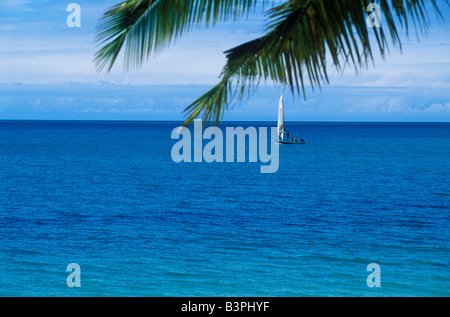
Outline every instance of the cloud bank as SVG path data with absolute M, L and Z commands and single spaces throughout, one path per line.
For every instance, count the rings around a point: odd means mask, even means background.
M 184 120 L 182 110 L 219 80 L 218 76 L 225 62 L 223 51 L 259 36 L 264 30 L 263 15 L 257 12 L 248 20 L 220 24 L 213 28 L 194 30 L 168 49 L 152 58 L 140 69 L 124 73 L 119 62 L 110 73 L 98 73 L 92 61 L 97 47 L 94 40 L 97 21 L 105 10 L 119 1 L 115 0 L 78 1 L 82 9 L 82 28 L 68 28 L 66 24 L 66 3 L 54 0 L 38 0 L 34 1 L 1 1 L 0 7 L 6 14 L 0 23 L 0 40 L 7 45 L 0 46 L 0 119 L 111 119 Z M 417 41 L 412 34 L 410 40 L 403 33 L 404 43 L 402 53 L 394 48 L 385 60 L 375 55 L 375 64 L 356 76 L 352 69 L 348 69 L 342 74 L 337 73 L 330 67 L 330 84 L 313 92 L 308 87 L 305 101 L 301 95 L 293 99 L 285 89 L 287 105 L 286 114 L 288 120 L 343 121 L 449 121 L 450 83 L 450 8 L 442 7 L 444 21 L 432 18 L 427 36 Z M 243 102 L 226 113 L 226 120 L 274 120 L 279 95 L 284 89 L 267 83 L 262 85 L 247 103 Z

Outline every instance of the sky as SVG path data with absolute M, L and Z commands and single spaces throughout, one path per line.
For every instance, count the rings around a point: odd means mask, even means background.
M 220 73 L 225 61 L 224 51 L 264 34 L 266 20 L 262 10 L 257 10 L 246 19 L 235 22 L 218 23 L 215 27 L 194 29 L 164 51 L 152 57 L 139 69 L 124 72 L 120 58 L 110 73 L 96 71 L 92 58 L 99 47 L 95 44 L 95 33 L 98 22 L 104 11 L 121 0 L 76 1 L 81 7 L 81 27 L 69 28 L 66 22 L 69 13 L 65 8 L 73 1 L 51 0 L 0 0 L 0 86 L 0 119 L 137 120 L 184 120 L 183 109 L 218 82 Z M 403 52 L 393 48 L 385 59 L 375 55 L 375 64 L 357 75 L 352 68 L 341 74 L 329 67 L 330 82 L 319 90 L 307 88 L 306 98 L 291 95 L 289 89 L 269 83 L 262 84 L 252 96 L 226 112 L 224 120 L 265 121 L 276 121 L 279 95 L 284 92 L 286 121 L 345 121 L 450 122 L 450 7 L 440 0 L 443 19 L 438 19 L 433 11 L 429 9 L 430 25 L 427 34 L 417 39 L 413 29 L 408 36 L 402 31 Z

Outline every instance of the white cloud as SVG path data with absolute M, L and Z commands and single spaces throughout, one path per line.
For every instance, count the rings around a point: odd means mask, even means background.
M 414 66 L 412 70 L 398 68 L 394 67 L 393 71 L 388 71 L 382 75 L 375 81 L 374 85 L 380 87 L 423 87 L 450 88 L 450 75 L 448 71 L 450 68 L 450 63 L 435 65 L 437 64 L 418 64 Z
M 31 2 L 30 1 L 22 0 L 2 0 L 4 1 L 0 2 L 0 7 L 7 7 L 9 8 L 22 6 L 27 4 Z
M 424 113 L 443 114 L 449 114 L 450 112 L 450 102 L 446 102 L 448 103 L 434 103 L 423 110 Z

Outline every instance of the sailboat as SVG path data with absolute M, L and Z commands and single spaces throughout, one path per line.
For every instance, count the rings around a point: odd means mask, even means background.
M 305 140 L 304 142 L 303 139 L 299 140 L 295 139 L 289 140 L 289 132 L 286 133 L 284 122 L 284 111 L 283 102 L 283 98 L 282 94 L 279 101 L 278 118 L 278 126 L 277 124 L 278 132 L 278 137 L 277 143 L 282 144 L 305 144 Z M 287 136 L 285 139 L 285 134 L 287 134 Z

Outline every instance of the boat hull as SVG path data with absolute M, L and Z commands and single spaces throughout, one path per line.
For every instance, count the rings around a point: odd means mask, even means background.
M 280 144 L 305 144 L 304 140 L 303 142 L 301 141 L 289 141 L 277 140 L 276 142 Z

